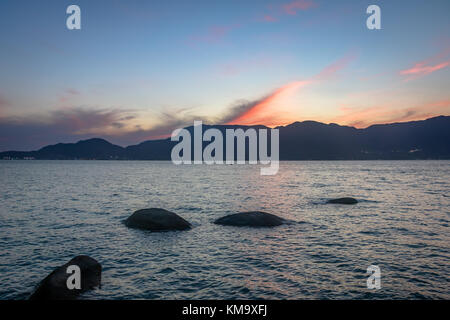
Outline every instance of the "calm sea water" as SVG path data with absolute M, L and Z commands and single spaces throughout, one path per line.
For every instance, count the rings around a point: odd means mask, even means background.
M 87 254 L 98 260 L 103 265 L 102 288 L 82 295 L 86 299 L 317 299 L 450 298 L 450 161 L 282 162 L 277 176 L 260 176 L 258 166 L 226 165 L 176 166 L 169 162 L 93 161 L 0 161 L 0 299 L 22 299 L 27 297 L 37 283 L 57 266 L 62 265 L 76 255 Z M 194 228 L 190 231 L 157 233 L 129 229 L 120 222 L 136 210 L 148 207 L 161 207 L 175 212 L 192 223 Z M 263 210 L 299 222 L 274 228 L 255 229 L 218 226 L 211 223 L 220 216 L 246 210 Z M 366 269 L 373 263 L 381 268 L 381 290 L 369 290 L 366 286 Z M 363 201 L 353 206 L 324 204 L 328 198 L 351 195 Z

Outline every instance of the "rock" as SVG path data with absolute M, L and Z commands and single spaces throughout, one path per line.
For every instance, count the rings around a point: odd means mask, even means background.
M 142 209 L 135 212 L 128 218 L 124 221 L 125 225 L 131 228 L 135 228 L 153 231 L 161 231 L 182 230 L 191 229 L 191 224 L 176 214 L 167 210 L 158 208 L 151 208 L 149 209 Z
M 222 217 L 218 219 L 214 222 L 215 224 L 233 226 L 259 227 L 272 227 L 282 225 L 285 221 L 285 220 L 275 215 L 263 212 L 256 211 L 254 212 L 243 212 L 229 215 Z
M 340 198 L 328 200 L 328 203 L 339 204 L 355 204 L 359 202 L 355 199 L 350 197 L 343 197 L 345 198 Z
M 81 255 L 74 258 L 64 265 L 57 268 L 53 271 L 45 278 L 40 282 L 37 288 L 29 298 L 31 300 L 68 300 L 75 299 L 78 295 L 101 285 L 101 274 L 102 268 L 99 262 L 89 256 Z M 67 285 L 67 280 L 75 273 L 72 271 L 67 273 L 68 266 L 77 265 L 80 269 L 80 289 L 73 288 L 75 289 L 70 290 Z

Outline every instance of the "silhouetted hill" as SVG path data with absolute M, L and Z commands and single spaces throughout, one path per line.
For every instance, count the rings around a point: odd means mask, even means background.
M 125 157 L 124 148 L 110 143 L 104 139 L 96 138 L 92 138 L 94 139 L 82 140 L 76 143 L 60 143 L 44 147 L 36 151 L 28 152 L 19 152 L 13 151 L 0 153 L 0 158 L 9 157 L 16 158 L 33 157 L 37 159 L 56 159 L 60 160 L 75 159 L 120 159 Z
M 334 124 L 325 124 L 313 121 L 296 122 L 286 126 L 278 127 L 280 134 L 280 160 L 350 160 L 391 159 L 450 159 L 450 116 L 440 116 L 421 121 L 375 125 L 362 129 Z M 36 151 L 28 152 L 18 152 L 12 151 L 0 153 L 0 158 L 17 158 L 32 157 L 38 159 L 112 159 L 135 160 L 170 160 L 171 149 L 178 142 L 173 142 L 168 139 L 147 141 L 124 148 L 110 143 L 106 140 L 95 138 L 74 143 L 50 145 Z M 255 126 L 203 125 L 203 131 L 213 127 L 224 133 L 226 129 L 270 128 L 262 126 Z M 193 127 L 185 128 L 192 133 Z
M 124 157 L 124 150 L 121 146 L 114 145 L 103 139 L 94 138 L 92 139 L 80 141 L 74 144 L 61 144 L 63 143 L 45 147 L 39 150 L 38 153 L 41 157 L 49 159 L 72 159 L 76 158 L 87 159 L 110 159 Z

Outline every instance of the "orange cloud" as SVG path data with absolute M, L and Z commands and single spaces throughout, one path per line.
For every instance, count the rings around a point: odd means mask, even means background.
M 298 81 L 287 84 L 276 90 L 271 94 L 256 103 L 247 110 L 230 121 L 225 124 L 255 125 L 258 124 L 264 124 L 269 126 L 274 125 L 278 125 L 278 123 L 273 123 L 273 118 L 270 117 L 270 113 L 272 112 L 271 107 L 274 102 L 284 97 L 287 97 L 291 95 L 296 92 L 299 88 L 311 83 L 311 80 L 304 81 Z
M 275 103 L 294 94 L 301 88 L 311 84 L 323 81 L 328 80 L 340 70 L 347 66 L 349 62 L 355 58 L 355 55 L 351 54 L 333 63 L 322 70 L 319 74 L 309 79 L 301 81 L 296 81 L 285 85 L 277 89 L 267 96 L 259 100 L 252 102 L 246 102 L 234 108 L 239 112 L 229 120 L 224 122 L 227 124 L 253 125 L 258 124 L 262 124 L 269 126 L 285 125 L 292 121 L 291 117 L 287 114 L 278 110 L 274 110 Z

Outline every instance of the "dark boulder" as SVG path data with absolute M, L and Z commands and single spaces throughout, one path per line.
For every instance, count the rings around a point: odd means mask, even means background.
M 153 231 L 161 231 L 182 230 L 191 229 L 191 224 L 176 214 L 167 210 L 158 208 L 151 208 L 149 209 L 142 209 L 135 212 L 128 218 L 124 221 L 125 225 L 131 228 L 135 228 Z
M 214 222 L 215 224 L 231 226 L 254 227 L 272 227 L 282 225 L 285 221 L 285 220 L 275 215 L 263 212 L 256 211 L 254 212 L 243 212 L 229 215 L 222 217 L 218 219 Z
M 101 274 L 102 268 L 99 262 L 89 256 L 81 255 L 74 258 L 64 265 L 57 268 L 53 271 L 45 278 L 40 282 L 36 290 L 32 294 L 29 299 L 32 300 L 70 300 L 75 298 L 82 293 L 100 286 L 101 284 Z M 68 278 L 73 275 L 73 270 L 67 268 L 74 265 L 80 268 L 80 289 L 74 288 L 69 290 L 67 283 Z
M 328 203 L 339 204 L 355 204 L 359 202 L 355 199 L 350 197 L 343 197 L 345 198 L 340 198 L 328 200 Z

